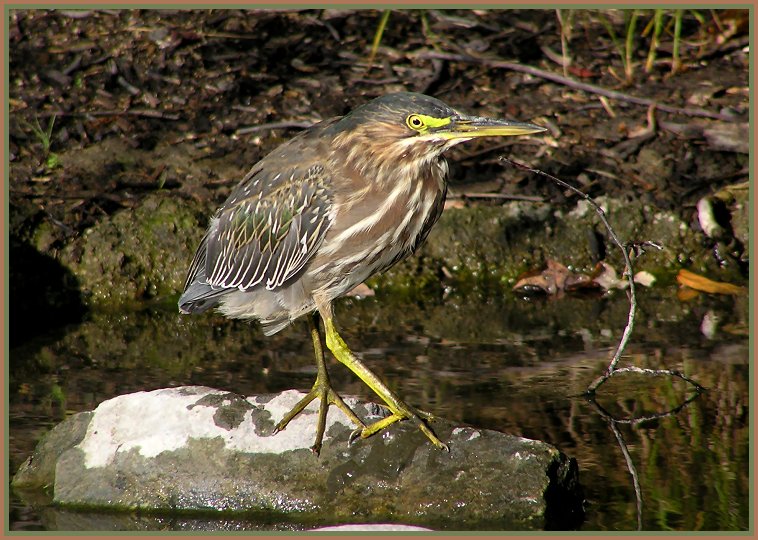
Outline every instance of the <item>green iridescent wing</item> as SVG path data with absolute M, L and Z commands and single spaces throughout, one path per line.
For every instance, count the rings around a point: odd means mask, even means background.
M 255 168 L 234 191 L 214 219 L 193 263 L 190 275 L 197 277 L 204 265 L 205 282 L 214 290 L 235 288 L 246 290 L 261 287 L 271 290 L 279 288 L 300 272 L 319 246 L 330 224 L 331 199 L 323 169 L 319 164 L 305 169 L 296 167 L 285 173 L 266 175 Z

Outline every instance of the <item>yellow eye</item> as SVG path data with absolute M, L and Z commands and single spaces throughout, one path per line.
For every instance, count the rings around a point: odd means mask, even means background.
M 406 120 L 406 124 L 412 129 L 416 130 L 420 130 L 424 128 L 425 124 L 421 117 L 415 114 L 410 114 Z

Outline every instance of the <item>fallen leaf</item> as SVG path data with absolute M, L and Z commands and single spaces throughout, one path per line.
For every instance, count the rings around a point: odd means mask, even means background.
M 588 289 L 598 289 L 599 287 L 590 277 L 584 274 L 573 273 L 564 265 L 556 261 L 548 259 L 546 263 L 546 268 L 540 271 L 527 274 L 517 281 L 512 290 L 522 293 L 531 294 L 540 292 L 549 295 L 556 295 L 566 291 L 573 292 Z
M 648 287 L 652 286 L 655 283 L 656 279 L 654 275 L 647 271 L 639 271 L 634 276 L 634 282 L 643 286 Z
M 564 285 L 564 290 L 572 292 L 587 289 L 597 289 L 600 287 L 589 276 L 582 274 L 571 274 L 566 277 Z
M 743 295 L 747 294 L 747 288 L 723 282 L 716 282 L 698 274 L 692 272 L 682 268 L 677 275 L 677 282 L 692 289 L 708 293 L 715 294 Z
M 537 273 L 529 274 L 517 281 L 513 288 L 514 291 L 519 291 L 527 293 L 542 292 L 549 295 L 553 295 L 564 290 L 565 282 L 569 272 L 568 268 L 554 260 L 547 260 L 547 265 L 545 269 Z
M 599 262 L 596 266 L 592 277 L 592 281 L 605 290 L 616 289 L 623 289 L 628 287 L 628 283 L 626 279 L 619 279 L 616 270 L 610 265 L 604 262 Z
M 345 296 L 362 297 L 370 297 L 375 296 L 375 291 L 369 287 L 365 283 L 361 283 L 349 291 Z

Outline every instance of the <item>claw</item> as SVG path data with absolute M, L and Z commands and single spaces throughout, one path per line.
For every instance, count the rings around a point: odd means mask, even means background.
M 357 439 L 361 438 L 362 432 L 364 428 L 358 428 L 354 430 L 353 430 L 350 435 L 348 439 L 348 447 L 352 446 L 355 442 Z

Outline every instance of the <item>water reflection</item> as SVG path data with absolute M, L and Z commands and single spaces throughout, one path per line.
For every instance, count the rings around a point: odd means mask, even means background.
M 602 409 L 579 396 L 605 368 L 627 316 L 628 304 L 624 295 L 599 299 L 568 298 L 555 303 L 480 296 L 451 297 L 442 302 L 392 301 L 378 298 L 345 301 L 337 307 L 344 337 L 371 368 L 410 403 L 452 420 L 550 442 L 577 460 L 588 501 L 584 530 L 742 530 L 748 527 L 748 339 L 739 332 L 717 331 L 705 336 L 699 331 L 704 313 L 716 313 L 722 328 L 746 328 L 747 304 L 734 304 L 734 299 L 700 299 L 691 304 L 643 296 L 634 336 L 621 364 L 653 369 L 677 369 L 709 390 L 675 414 L 638 423 L 615 423 L 610 431 L 607 418 L 634 418 L 674 409 L 691 397 L 691 389 L 684 381 L 630 375 L 609 380 L 596 398 Z M 170 306 L 155 306 L 135 313 L 91 313 L 86 321 L 59 335 L 40 338 L 13 349 L 10 356 L 10 471 L 29 455 L 40 436 L 67 414 L 93 408 L 101 401 L 122 393 L 188 384 L 208 385 L 246 395 L 295 388 L 309 390 L 316 373 L 304 322 L 268 339 L 254 326 L 217 317 L 179 317 Z M 56 527 L 56 521 L 31 510 L 16 499 L 12 508 L 11 528 Z M 329 368 L 334 385 L 344 393 L 370 398 L 365 387 L 342 366 L 332 363 Z M 638 474 L 643 510 L 639 512 L 635 492 L 616 431 L 624 442 Z M 234 522 L 236 529 L 261 528 L 260 520 Z M 163 527 L 180 528 L 179 520 L 164 520 Z M 151 528 L 143 520 L 133 528 Z M 129 528 L 120 516 L 118 528 Z M 279 524 L 284 528 L 298 528 L 297 524 Z
M 694 393 L 683 402 L 672 409 L 658 413 L 653 413 L 638 417 L 624 418 L 615 418 L 598 403 L 594 394 L 587 396 L 587 400 L 605 421 L 616 439 L 631 477 L 637 509 L 637 530 L 642 530 L 643 504 L 642 492 L 638 473 L 627 444 L 619 428 L 619 424 L 626 424 L 635 425 L 660 419 L 675 415 L 690 403 L 700 396 L 704 389 L 697 384 L 694 388 Z

